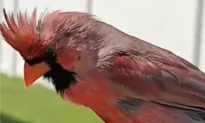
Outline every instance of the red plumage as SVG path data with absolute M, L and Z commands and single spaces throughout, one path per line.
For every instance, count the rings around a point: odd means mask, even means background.
M 10 14 L 7 14 L 5 10 L 3 10 L 4 16 L 8 26 L 5 26 L 7 25 L 3 23 L 0 27 L 1 33 L 7 43 L 9 43 L 12 47 L 20 52 L 23 57 L 25 57 L 29 58 L 30 54 L 29 55 L 26 47 L 34 46 L 38 47 L 38 50 L 33 51 L 34 55 L 37 55 L 40 47 L 38 46 L 37 45 L 38 38 L 36 30 L 36 9 L 35 9 L 32 14 L 31 18 L 29 18 L 27 17 L 27 13 L 22 14 L 21 11 L 17 16 L 17 18 L 18 22 L 16 22 L 13 14 L 9 15 Z M 30 19 L 32 20 L 29 20 Z
M 4 12 L 8 27 L 4 24 L 0 24 L 0 31 L 7 42 L 14 48 L 21 53 L 29 67 L 29 71 L 33 66 L 42 62 L 51 68 L 46 70 L 48 67 L 44 68 L 44 77 L 51 79 L 58 93 L 66 100 L 68 99 L 79 105 L 83 105 L 90 108 L 107 123 L 185 123 L 205 123 L 205 74 L 195 66 L 171 52 L 124 33 L 112 26 L 95 19 L 90 14 L 75 12 L 63 12 L 57 11 L 46 15 L 40 19 L 37 26 L 35 21 L 36 15 L 36 10 L 34 10 L 32 17 L 23 16 L 17 17 L 18 25 L 14 20 L 13 15 L 9 16 Z M 33 78 L 31 83 L 37 78 Z

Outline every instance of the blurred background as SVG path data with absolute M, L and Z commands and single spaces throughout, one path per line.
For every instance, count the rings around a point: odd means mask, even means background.
M 205 1 L 203 0 L 126 0 L 51 0 L 37 0 L 33 1 L 25 0 L 0 0 L 0 9 L 5 8 L 10 11 L 17 12 L 18 10 L 31 12 L 36 6 L 39 14 L 47 9 L 52 11 L 59 9 L 65 11 L 74 11 L 87 12 L 96 16 L 103 21 L 115 26 L 122 31 L 169 50 L 191 62 L 204 71 L 205 71 Z M 27 89 L 24 88 L 22 77 L 23 77 L 23 61 L 19 54 L 3 41 L 1 36 L 0 38 L 0 71 L 1 107 L 0 106 L 1 114 L 1 119 L 2 123 L 44 123 L 48 122 L 55 123 L 57 122 L 62 123 L 66 122 L 77 123 L 98 123 L 103 122 L 88 109 L 63 102 L 53 89 L 52 85 L 46 81 L 41 79 L 34 85 Z M 5 21 L 0 10 L 0 22 Z

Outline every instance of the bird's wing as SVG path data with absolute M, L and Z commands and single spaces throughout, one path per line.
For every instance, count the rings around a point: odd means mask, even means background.
M 107 63 L 106 60 L 100 66 L 107 71 L 109 77 L 113 80 L 115 84 L 120 85 L 119 88 L 126 88 L 141 96 L 146 98 L 146 100 L 165 105 L 181 108 L 188 109 L 201 110 L 205 111 L 205 74 L 193 65 L 181 58 L 170 54 L 170 59 L 165 59 L 156 55 L 156 57 L 145 57 L 138 55 L 133 55 L 132 53 L 126 54 L 120 53 L 115 55 L 112 57 L 107 56 Z

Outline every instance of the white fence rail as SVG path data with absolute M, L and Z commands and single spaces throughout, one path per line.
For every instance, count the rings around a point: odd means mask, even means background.
M 102 20 L 113 25 L 127 33 L 131 34 L 157 45 L 165 48 L 170 50 L 191 62 L 195 61 L 194 52 L 194 48 L 196 40 L 201 41 L 200 50 L 199 63 L 199 67 L 205 72 L 205 24 L 199 24 L 204 27 L 202 27 L 201 32 L 196 30 L 200 29 L 196 27 L 196 22 L 200 22 L 197 19 L 197 2 L 202 0 L 171 0 L 167 1 L 163 0 L 120 0 L 122 1 L 116 0 L 94 0 L 57 0 L 46 0 L 42 1 L 38 0 L 34 1 L 19 0 L 18 4 L 13 2 L 17 0 L 5 0 L 2 5 L 1 0 L 0 4 L 8 10 L 26 10 L 30 11 L 37 6 L 38 8 L 38 12 L 43 12 L 46 8 L 55 9 L 67 10 L 74 11 L 90 12 L 95 15 Z M 0 45 L 0 72 L 6 73 L 12 76 L 23 76 L 23 61 L 19 54 L 11 49 L 11 47 L 1 40 Z M 200 15 L 205 15 L 205 3 L 201 2 L 204 5 Z M 201 39 L 195 37 L 197 32 L 201 34 Z M 205 23 L 205 16 L 201 16 L 204 21 L 200 20 Z M 2 12 L 1 15 L 2 18 Z

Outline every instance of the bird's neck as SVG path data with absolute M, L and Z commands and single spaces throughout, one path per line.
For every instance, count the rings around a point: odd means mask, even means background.
M 82 105 L 86 107 L 91 108 L 101 119 L 105 121 L 105 123 L 118 123 L 122 122 L 124 123 L 128 121 L 130 121 L 123 114 L 120 109 L 119 110 L 115 104 L 114 104 L 116 97 L 116 96 L 113 92 L 113 90 L 103 81 L 104 80 L 99 78 L 98 81 L 94 81 L 91 79 L 81 79 L 81 81 L 78 77 L 78 82 L 74 85 L 68 89 L 64 89 L 66 90 L 60 92 L 61 97 L 65 100 L 70 101 L 78 105 Z

